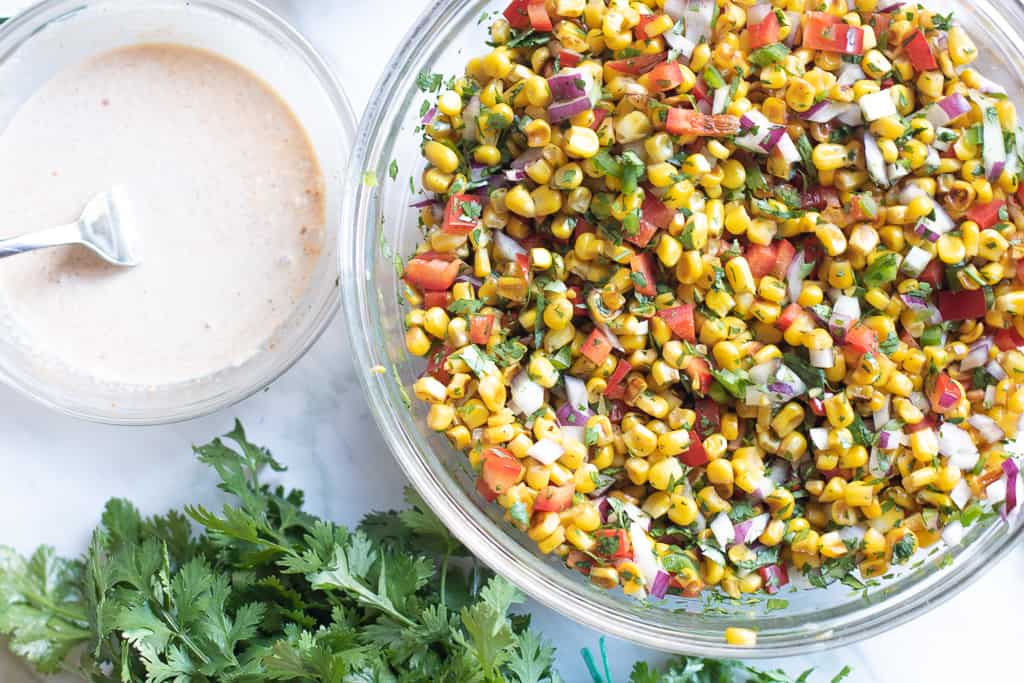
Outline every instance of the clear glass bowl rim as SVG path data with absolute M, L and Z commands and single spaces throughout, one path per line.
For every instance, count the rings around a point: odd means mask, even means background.
M 172 406 L 153 407 L 150 411 L 126 413 L 111 408 L 79 401 L 61 401 L 48 387 L 0 369 L 0 380 L 21 394 L 59 413 L 98 423 L 135 426 L 167 424 L 201 417 L 232 405 L 262 390 L 298 362 L 321 336 L 338 312 L 341 298 L 339 283 L 335 282 L 330 290 L 307 294 L 314 306 L 282 341 L 285 353 L 274 352 L 273 362 L 263 362 L 252 372 L 244 372 L 249 363 L 244 364 L 226 380 L 218 376 L 210 380 L 210 387 L 198 399 Z M 351 151 L 356 132 L 357 120 L 349 100 L 333 70 L 311 43 L 286 20 L 256 0 L 183 0 L 179 3 L 183 11 L 208 9 L 226 16 L 242 25 L 278 39 L 283 47 L 293 52 L 309 70 L 331 102 L 344 138 L 345 150 Z M 0 25 L 0 59 L 4 59 L 48 25 L 91 4 L 89 0 L 44 0 L 29 7 Z M 342 215 L 327 215 L 328 239 L 338 240 Z M 343 182 L 347 169 L 347 159 L 338 159 L 339 180 Z M 325 249 L 325 257 L 331 257 L 333 246 Z
M 1024 538 L 1024 523 L 1008 527 L 998 520 L 984 528 L 975 541 L 947 551 L 953 562 L 945 568 L 923 567 L 903 581 L 899 590 L 863 607 L 852 603 L 827 610 L 823 618 L 769 632 L 761 631 L 756 646 L 740 648 L 725 645 L 721 622 L 711 629 L 683 621 L 678 625 L 647 621 L 636 610 L 620 609 L 626 602 L 593 594 L 578 576 L 567 577 L 558 568 L 532 554 L 524 557 L 507 529 L 479 513 L 464 491 L 439 466 L 430 446 L 415 432 L 412 413 L 404 406 L 402 392 L 392 375 L 381 326 L 372 264 L 377 255 L 381 215 L 375 211 L 374 189 L 363 184 L 363 172 L 375 171 L 380 179 L 387 166 L 387 146 L 380 146 L 396 118 L 409 115 L 397 110 L 404 94 L 402 87 L 415 65 L 426 58 L 425 66 L 447 48 L 444 44 L 457 29 L 454 22 L 489 4 L 483 0 L 435 0 L 425 9 L 386 66 L 363 115 L 350 162 L 348 184 L 356 198 L 346 203 L 342 237 L 342 303 L 351 351 L 355 354 L 357 373 L 378 426 L 407 477 L 442 521 L 479 559 L 541 603 L 596 631 L 664 651 L 714 658 L 764 658 L 800 655 L 849 644 L 885 632 L 942 604 L 979 577 Z M 986 0 L 978 0 L 970 4 L 989 16 L 1004 20 L 1011 29 L 1024 26 L 1023 0 L 1001 4 L 998 10 Z M 736 618 L 735 625 L 750 626 L 750 619 Z M 1020 38 L 1013 42 L 1020 53 Z

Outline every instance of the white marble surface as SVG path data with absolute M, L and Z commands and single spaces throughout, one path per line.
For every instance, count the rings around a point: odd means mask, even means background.
M 241 418 L 255 441 L 270 446 L 290 467 L 286 483 L 306 490 L 312 511 L 343 523 L 355 522 L 366 509 L 399 506 L 404 479 L 374 428 L 348 356 L 342 324 L 338 320 L 308 356 L 269 389 L 228 411 L 189 423 L 155 428 L 118 428 L 87 424 L 54 415 L 0 386 L 0 470 L 3 484 L 0 508 L 0 541 L 26 552 L 41 542 L 54 545 L 63 554 L 81 553 L 104 501 L 113 495 L 131 498 L 148 514 L 191 502 L 212 502 L 217 498 L 209 472 L 192 458 L 189 446 L 229 430 L 234 416 Z M 1018 549 L 981 579 L 949 602 L 905 626 L 862 643 L 823 654 L 772 662 L 794 673 L 812 665 L 831 675 L 845 663 L 856 667 L 851 681 L 884 683 L 1019 680 L 1019 666 L 1010 664 L 1008 654 L 1020 652 L 1019 612 L 1024 604 L 1024 549 Z M 365 106 L 380 68 L 425 5 L 419 0 L 362 1 L 352 0 L 267 0 L 270 4 L 294 21 L 335 64 L 357 113 Z M 577 653 L 582 646 L 594 646 L 600 635 L 533 604 L 536 623 L 559 647 L 561 670 L 569 683 L 588 681 Z M 639 658 L 658 658 L 662 655 L 618 641 L 608 641 L 617 682 L 625 680 L 630 662 Z M 35 679 L 4 652 L 0 656 L 0 682 L 26 683 Z

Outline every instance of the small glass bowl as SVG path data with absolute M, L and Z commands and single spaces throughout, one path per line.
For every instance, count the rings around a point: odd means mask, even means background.
M 343 306 L 359 374 L 378 425 L 407 476 L 441 519 L 475 555 L 538 601 L 598 631 L 661 650 L 717 658 L 790 656 L 842 645 L 882 633 L 944 602 L 978 577 L 1024 537 L 1020 513 L 1012 527 L 997 519 L 971 526 L 961 546 L 923 550 L 907 566 L 893 571 L 893 578 L 859 591 L 837 583 L 826 590 L 782 591 L 770 608 L 763 596 L 752 603 L 673 598 L 643 604 L 620 593 L 594 588 L 582 576 L 539 554 L 534 543 L 501 518 L 504 511 L 479 497 L 465 456 L 425 425 L 425 406 L 409 398 L 409 388 L 424 367 L 423 359 L 411 358 L 404 348 L 403 311 L 396 255 L 408 258 L 421 238 L 408 177 L 415 181 L 423 168 L 417 127 L 424 97 L 415 84 L 418 73 L 461 74 L 467 58 L 484 52 L 489 22 L 478 20 L 483 13 L 505 8 L 505 1 L 437 0 L 426 10 L 386 69 L 363 118 L 350 169 L 350 180 L 358 195 L 346 207 L 342 238 Z M 1024 15 L 1015 3 L 937 1 L 928 7 L 953 15 L 973 35 L 981 56 L 978 67 L 1005 86 L 1016 102 L 1024 102 L 1024 53 L 1019 33 L 1024 26 Z M 757 646 L 739 649 L 725 645 L 723 631 L 731 625 L 758 629 Z M 364 171 L 386 180 L 391 163 L 397 163 L 401 176 L 371 188 L 358 182 Z M 803 578 L 791 573 L 794 584 Z
M 345 94 L 323 59 L 301 35 L 276 15 L 252 0 L 46 0 L 5 23 L 0 30 L 0 131 L 27 98 L 59 71 L 110 49 L 141 43 L 176 43 L 209 50 L 242 65 L 266 81 L 289 104 L 307 131 L 323 170 L 327 219 L 323 254 L 302 300 L 289 318 L 250 360 L 207 377 L 171 385 L 147 386 L 102 383 L 40 357 L 12 340 L 13 335 L 0 333 L 0 379 L 27 395 L 60 412 L 94 421 L 131 425 L 165 423 L 193 418 L 223 408 L 262 389 L 297 361 L 315 342 L 335 314 L 340 299 L 337 241 L 345 192 L 343 180 L 355 130 L 355 118 Z

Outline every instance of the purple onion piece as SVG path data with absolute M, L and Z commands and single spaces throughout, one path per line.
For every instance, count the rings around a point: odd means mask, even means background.
M 440 204 L 439 200 L 427 198 L 416 202 L 409 205 L 410 208 L 425 208 L 434 205 Z
M 581 411 L 574 408 L 568 400 L 559 409 L 556 413 L 557 420 L 560 426 L 585 426 L 590 417 L 595 414 L 588 409 L 587 411 Z
M 760 145 L 766 152 L 771 152 L 778 145 L 781 138 L 787 130 L 782 125 L 777 127 L 773 127 L 767 135 L 761 140 Z
M 649 591 L 649 593 L 652 597 L 660 599 L 665 597 L 666 594 L 671 582 L 671 576 L 666 572 L 659 570 L 651 584 Z
M 426 113 L 421 120 L 422 125 L 429 125 L 434 119 L 438 112 L 437 107 L 431 107 Z
M 773 382 L 768 387 L 770 391 L 786 396 L 792 396 L 794 393 L 793 387 L 787 384 L 780 382 Z
M 1007 487 L 1004 512 L 1004 518 L 1010 514 L 1017 505 L 1017 480 L 1020 473 L 1019 468 L 1012 458 L 1005 460 L 1002 464 L 1002 468 L 1007 478 Z

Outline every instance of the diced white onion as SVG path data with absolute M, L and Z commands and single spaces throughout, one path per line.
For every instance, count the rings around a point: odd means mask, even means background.
M 872 122 L 885 117 L 898 115 L 897 109 L 889 88 L 874 93 L 870 93 L 861 97 L 858 101 L 862 111 L 864 118 L 867 122 Z
M 757 365 L 750 369 L 749 374 L 750 379 L 754 384 L 763 385 L 767 384 L 774 375 L 781 363 L 777 358 Z
M 564 448 L 558 443 L 545 437 L 533 444 L 527 451 L 527 455 L 533 458 L 544 465 L 551 465 L 561 457 L 564 452 Z
M 1006 499 L 1007 489 L 1007 479 L 1004 474 L 1001 478 L 993 482 L 986 487 L 986 499 L 990 504 L 995 505 L 1002 502 Z
M 654 552 L 654 547 L 652 542 L 642 526 L 638 522 L 633 522 L 629 529 L 630 540 L 633 551 L 633 559 L 640 571 L 646 586 L 650 587 L 661 568 L 661 565 Z
M 710 522 L 710 528 L 715 538 L 723 549 L 733 542 L 735 535 L 734 525 L 725 512 L 721 512 Z
M 580 379 L 570 375 L 563 375 L 565 380 L 567 397 L 571 406 L 577 410 L 581 411 L 585 411 L 589 409 L 588 394 L 585 383 Z
M 961 478 L 950 493 L 950 498 L 959 509 L 964 509 L 972 497 L 972 492 L 970 487 L 967 483 L 965 479 Z
M 564 442 L 567 439 L 577 442 L 581 444 L 585 444 L 585 427 L 581 426 L 561 426 L 560 431 Z
M 827 349 L 813 349 L 809 351 L 809 359 L 812 366 L 817 368 L 828 369 L 833 367 L 835 363 L 834 351 L 832 347 Z
M 512 399 L 518 412 L 528 416 L 534 413 L 543 406 L 545 399 L 545 389 L 529 378 L 528 374 L 525 370 L 520 372 L 512 379 L 511 388 Z
M 766 512 L 750 520 L 750 525 L 743 541 L 745 544 L 751 544 L 761 536 L 764 532 L 770 519 L 770 515 Z
M 949 463 L 962 470 L 970 470 L 977 464 L 980 454 L 969 433 L 952 423 L 946 422 L 941 425 L 939 432 L 939 449 L 941 454 L 949 458 Z
M 968 420 L 969 424 L 976 429 L 986 445 L 1000 441 L 1005 438 L 1005 434 L 1001 427 L 991 417 L 981 414 L 973 414 Z
M 812 442 L 816 449 L 821 450 L 826 450 L 828 446 L 828 441 L 829 429 L 822 427 L 816 427 L 809 430 L 808 432 Z
M 904 273 L 913 277 L 920 275 L 928 265 L 932 259 L 932 255 L 928 252 L 914 245 L 908 252 L 902 264 L 902 269 Z
M 960 544 L 964 535 L 964 528 L 962 524 L 959 520 L 955 520 L 946 525 L 941 534 L 942 539 L 948 546 L 956 546 Z

